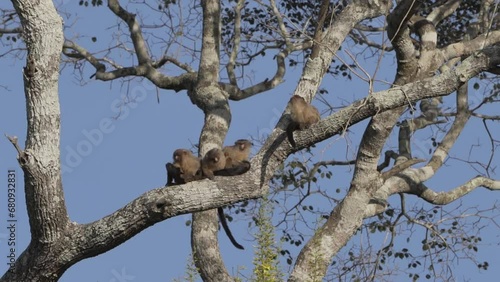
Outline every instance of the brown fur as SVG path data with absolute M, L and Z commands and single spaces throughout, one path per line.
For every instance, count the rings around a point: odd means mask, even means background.
M 212 148 L 214 149 L 209 150 L 203 158 L 201 162 L 201 168 L 204 176 L 205 176 L 212 180 L 214 179 L 214 172 L 220 170 L 224 169 L 226 164 L 226 159 L 224 154 L 221 149 L 216 148 Z
M 318 110 L 313 106 L 307 103 L 304 98 L 297 95 L 295 95 L 290 98 L 289 102 L 291 122 L 287 128 L 287 133 L 288 139 L 292 146 L 295 147 L 295 142 L 293 139 L 293 131 L 298 130 L 296 129 L 302 130 L 307 129 L 320 120 L 320 115 Z
M 196 180 L 198 179 L 200 168 L 200 159 L 194 156 L 189 150 L 185 149 L 178 149 L 174 151 L 173 156 L 174 161 L 173 166 L 180 169 L 180 176 L 184 181 L 185 183 Z
M 225 168 L 229 168 L 239 166 L 241 162 L 248 160 L 252 144 L 249 140 L 243 139 L 239 139 L 231 146 L 227 146 L 223 148 L 223 150 L 226 160 Z

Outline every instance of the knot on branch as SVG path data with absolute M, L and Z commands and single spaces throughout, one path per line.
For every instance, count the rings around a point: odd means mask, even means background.
M 164 198 L 160 198 L 155 201 L 150 205 L 148 209 L 153 215 L 162 217 L 167 218 L 172 216 L 173 214 L 171 210 L 172 205 L 168 200 Z

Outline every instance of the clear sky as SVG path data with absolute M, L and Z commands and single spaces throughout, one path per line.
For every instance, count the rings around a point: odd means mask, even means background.
M 92 222 L 115 211 L 146 191 L 163 186 L 166 181 L 164 164 L 171 160 L 172 152 L 177 148 L 188 148 L 197 143 L 203 120 L 202 112 L 191 103 L 185 93 L 155 89 L 150 82 L 134 79 L 128 84 L 90 80 L 82 85 L 72 67 L 67 65 L 61 74 L 59 87 L 61 110 L 61 162 L 64 167 L 63 182 L 67 206 L 71 220 L 81 223 Z M 190 229 L 185 224 L 192 216 L 184 215 L 154 225 L 123 244 L 108 252 L 80 262 L 66 271 L 61 280 L 66 282 L 73 281 L 169 281 L 183 276 L 190 251 Z M 261 139 L 273 128 L 296 85 L 302 67 L 289 69 L 284 83 L 272 91 L 240 102 L 231 102 L 233 119 L 225 144 L 232 144 L 236 139 L 245 138 Z M 0 95 L 0 134 L 17 135 L 23 148 L 27 129 L 22 78 L 23 61 L 1 58 Z M 105 47 L 110 40 L 107 28 L 118 21 L 106 7 L 81 9 L 77 5 L 78 1 L 64 1 L 61 6 L 68 11 L 77 12 L 77 17 L 71 17 L 73 28 L 66 31 L 66 36 L 72 38 L 76 35 L 85 36 L 79 42 L 82 46 L 97 49 Z M 16 160 L 16 151 L 6 138 L 0 138 L 0 187 L 6 188 L 7 170 L 15 168 L 17 176 L 17 242 L 19 255 L 29 242 L 30 236 L 23 191 L 23 174 Z M 498 251 L 498 227 L 492 223 L 481 232 L 484 239 L 478 254 L 478 261 L 489 261 L 491 268 L 487 271 L 480 271 L 469 261 L 450 264 L 456 271 L 458 280 L 493 281 L 500 273 Z M 241 268 L 243 273 L 248 276 L 252 268 L 253 246 L 252 236 L 246 229 L 248 222 L 236 219 L 230 226 L 236 239 L 247 248 L 243 251 L 235 249 L 222 231 L 219 243 L 229 271 L 234 274 Z M 317 145 L 315 152 L 317 160 L 339 160 L 352 159 L 366 122 L 353 127 L 344 137 L 336 136 Z M 482 136 L 485 132 L 479 120 L 472 120 L 452 154 L 465 159 L 486 161 L 492 146 Z M 337 106 L 365 96 L 369 87 L 358 80 L 354 83 L 342 78 L 327 77 L 323 85 L 329 92 L 327 99 Z M 453 161 L 452 165 L 446 166 L 428 183 L 430 187 L 443 191 L 461 184 L 477 174 L 468 164 Z M 465 197 L 461 205 L 488 209 L 500 198 L 495 193 L 480 189 Z M 273 75 L 276 63 L 269 55 L 258 63 L 251 75 L 256 82 Z M 323 182 L 323 187 L 340 188 L 345 190 L 353 173 L 345 168 L 333 168 L 335 183 Z M 3 227 L 0 231 L 0 273 L 6 271 L 7 231 Z M 387 56 L 378 77 L 383 80 L 392 81 L 395 67 L 392 57 Z M 428 157 L 430 131 L 414 137 L 422 157 Z M 0 222 L 5 225 L 6 208 L 5 191 L 0 191 Z M 83 77 L 87 78 L 94 73 L 92 67 L 85 67 Z M 137 101 L 122 105 L 125 97 L 135 97 Z M 362 66 L 369 71 L 374 69 L 372 61 Z M 471 92 L 475 101 L 479 101 L 480 93 Z M 93 44 L 89 36 L 98 36 L 98 42 Z M 394 195 L 390 203 L 397 204 L 399 199 Z M 500 159 L 497 155 L 492 163 L 498 164 Z M 383 85 L 377 85 L 378 90 L 388 88 Z M 452 98 L 447 98 L 448 106 L 453 102 Z M 110 123 L 104 131 L 102 123 Z M 415 239 L 417 249 L 421 239 Z M 394 135 L 391 146 L 396 146 Z M 0 4 L 10 7 L 10 2 Z M 259 149 L 258 143 L 252 154 Z M 314 102 L 322 110 L 321 104 Z

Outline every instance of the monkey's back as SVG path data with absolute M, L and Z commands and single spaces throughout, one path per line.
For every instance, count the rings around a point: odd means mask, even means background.
M 304 112 L 304 118 L 306 125 L 307 123 L 307 128 L 316 123 L 320 120 L 320 115 L 318 109 L 313 106 L 309 104 L 306 106 L 308 106 L 306 110 Z
M 193 177 L 197 174 L 200 169 L 200 159 L 197 158 L 193 156 L 186 156 L 182 159 L 181 170 L 182 168 L 182 173 L 186 175 L 186 176 Z

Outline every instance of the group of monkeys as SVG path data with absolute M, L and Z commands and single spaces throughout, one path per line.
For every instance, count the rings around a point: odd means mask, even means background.
M 184 149 L 178 149 L 173 152 L 173 163 L 166 163 L 167 177 L 167 186 L 183 184 L 193 181 L 200 180 L 206 178 L 213 180 L 215 176 L 233 176 L 240 175 L 246 172 L 250 169 L 250 164 L 248 160 L 251 147 L 253 145 L 249 140 L 243 139 L 239 139 L 231 146 L 227 146 L 222 149 L 214 148 L 208 151 L 202 159 L 195 157 L 190 150 Z M 290 98 L 288 105 L 290 112 L 290 122 L 286 130 L 288 139 L 291 145 L 295 148 L 296 144 L 293 138 L 293 131 L 306 129 L 320 120 L 320 115 L 317 109 L 308 103 L 301 96 L 295 95 Z M 218 208 L 219 219 L 228 237 L 235 247 L 239 249 L 245 249 L 241 245 L 236 242 L 229 229 L 222 208 Z
M 214 148 L 208 151 L 202 159 L 194 156 L 189 149 L 178 149 L 173 152 L 173 164 L 169 163 L 166 164 L 167 174 L 167 186 L 182 184 L 206 178 L 213 180 L 215 175 L 222 176 L 233 176 L 242 174 L 249 170 L 250 166 L 248 159 L 252 144 L 249 140 L 241 139 L 236 141 L 234 145 L 225 147 L 222 149 Z
M 208 151 L 202 159 L 194 156 L 189 149 L 178 149 L 174 151 L 173 156 L 174 163 L 166 163 L 167 177 L 167 186 L 183 184 L 193 181 L 200 180 L 206 178 L 213 180 L 215 176 L 233 176 L 242 174 L 246 172 L 250 169 L 250 164 L 248 160 L 252 144 L 249 140 L 241 139 L 236 141 L 234 145 L 225 147 L 222 149 L 215 148 Z M 239 249 L 245 249 L 234 238 L 227 224 L 222 206 L 218 210 L 219 220 L 228 237 L 234 246 Z

